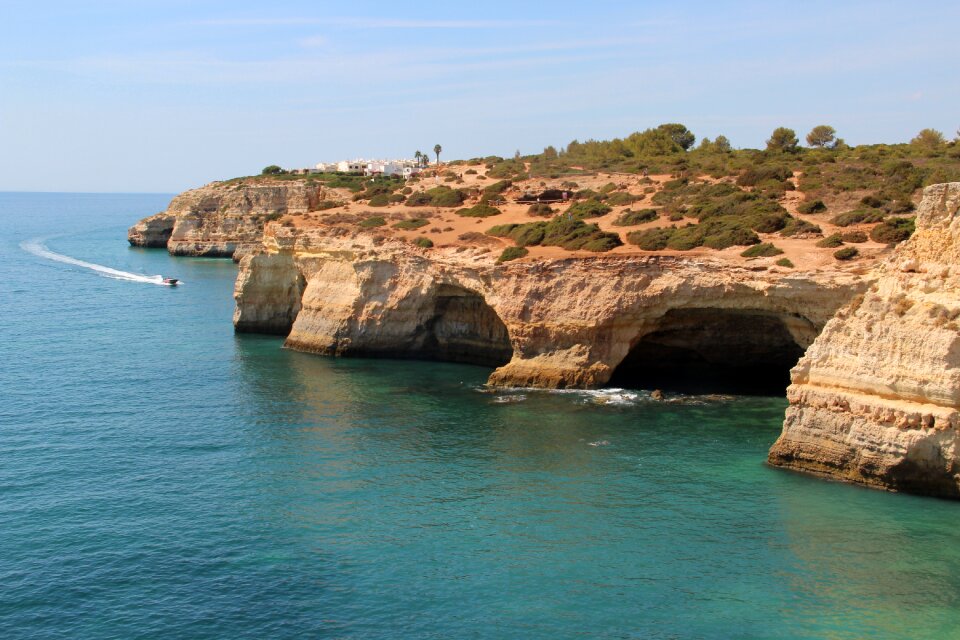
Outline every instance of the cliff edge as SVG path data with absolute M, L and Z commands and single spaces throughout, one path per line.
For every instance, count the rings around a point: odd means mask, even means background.
M 238 257 L 261 243 L 265 223 L 284 215 L 301 214 L 312 211 L 323 197 L 323 187 L 303 181 L 275 181 L 265 178 L 252 178 L 242 181 L 215 182 L 200 188 L 187 191 L 175 197 L 165 211 L 141 220 L 127 231 L 130 245 L 148 247 L 166 247 L 171 254 L 185 256 L 224 257 Z
M 915 235 L 874 269 L 875 282 L 836 314 L 792 371 L 792 383 L 788 390 L 789 405 L 782 433 L 768 456 L 771 464 L 892 490 L 960 498 L 960 326 L 960 182 L 927 186 L 917 214 Z

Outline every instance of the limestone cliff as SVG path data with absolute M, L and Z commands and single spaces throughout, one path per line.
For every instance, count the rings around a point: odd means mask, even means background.
M 288 333 L 287 347 L 322 354 L 432 358 L 480 363 L 497 367 L 489 379 L 495 385 L 555 387 L 594 387 L 606 383 L 620 366 L 656 367 L 662 359 L 711 364 L 776 365 L 787 371 L 841 305 L 866 286 L 858 272 L 838 270 L 792 274 L 773 267 L 737 267 L 716 259 L 656 256 L 602 256 L 499 264 L 482 248 L 421 250 L 408 243 L 342 229 L 295 230 L 269 224 L 262 249 L 243 258 L 236 288 L 235 326 L 238 330 Z
M 768 456 L 772 464 L 890 489 L 960 498 L 960 327 L 960 182 L 928 187 L 917 213 L 917 233 L 874 270 L 875 283 L 832 318 L 792 372 L 792 384 L 787 392 L 790 403 L 782 434 Z
M 286 214 L 302 214 L 314 209 L 323 196 L 322 187 L 303 180 L 270 180 L 263 177 L 239 181 L 215 182 L 200 188 L 187 191 L 175 197 L 165 211 L 140 221 L 128 231 L 128 239 L 131 245 L 153 247 L 166 246 L 171 254 L 190 256 L 228 257 L 238 256 L 260 245 L 265 222 Z

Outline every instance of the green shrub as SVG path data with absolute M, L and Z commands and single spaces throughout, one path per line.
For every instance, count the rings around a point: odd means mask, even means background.
M 755 186 L 763 182 L 773 180 L 781 183 L 789 178 L 791 178 L 793 174 L 792 170 L 786 166 L 751 166 L 741 172 L 736 181 L 739 186 Z
M 378 194 L 370 199 L 369 205 L 373 207 L 379 207 L 388 206 L 390 202 L 388 195 L 384 194 Z
M 806 234 L 811 235 L 818 235 L 822 233 L 822 229 L 818 226 L 798 218 L 790 217 L 785 227 L 780 231 L 780 235 L 786 237 L 792 237 Z
M 574 203 L 567 209 L 566 213 L 577 218 L 586 218 L 603 216 L 612 211 L 611 207 L 594 199 L 590 199 Z
M 762 243 L 751 246 L 740 254 L 743 257 L 751 258 L 758 257 L 770 257 L 783 254 L 783 250 L 770 243 Z
M 404 204 L 407 206 L 415 207 L 424 206 L 430 206 L 432 201 L 432 196 L 427 192 L 417 192 L 410 195 L 406 200 Z
M 870 238 L 876 242 L 880 242 L 890 244 L 895 244 L 903 241 L 909 238 L 913 233 L 915 229 L 915 218 L 905 218 L 889 217 L 870 231 Z
M 321 200 L 314 206 L 314 211 L 321 211 L 339 207 L 343 206 L 345 204 L 341 201 Z
M 474 169 L 467 169 L 464 173 L 468 175 L 476 175 L 477 173 L 478 172 Z
M 577 218 L 572 219 L 565 216 L 558 216 L 548 222 L 534 222 L 522 224 L 497 225 L 486 233 L 498 237 L 509 237 L 519 246 L 530 246 L 534 245 L 557 246 L 570 250 L 607 251 L 623 244 L 618 234 L 602 231 L 596 224 L 588 224 Z
M 514 247 L 508 247 L 504 249 L 497 261 L 498 263 L 502 263 L 524 257 L 530 252 L 525 248 L 516 246 Z
M 610 205 L 617 206 L 630 205 L 639 200 L 643 200 L 642 196 L 637 196 L 624 192 L 617 192 L 610 195 L 605 202 Z
M 667 248 L 675 250 L 690 250 L 703 245 L 704 237 L 700 225 L 689 225 L 677 229 L 672 233 L 667 243 Z
M 467 217 L 476 217 L 483 218 L 501 214 L 501 211 L 495 207 L 485 204 L 477 204 L 472 207 L 460 209 L 456 211 L 456 215 Z
M 842 261 L 846 261 L 851 260 L 857 257 L 859 253 L 858 249 L 854 247 L 845 247 L 838 250 L 833 254 L 836 259 Z
M 545 217 L 552 216 L 555 212 L 551 206 L 545 203 L 536 203 L 529 206 L 527 211 L 528 215 L 540 217 Z
M 413 242 L 413 244 L 421 248 L 432 248 L 434 245 L 433 241 L 428 238 L 424 237 L 417 237 Z
M 794 263 L 790 259 L 783 257 L 785 258 L 778 259 L 775 264 L 782 267 L 790 268 L 794 268 Z
M 658 251 L 666 248 L 670 239 L 676 228 L 674 227 L 663 227 L 631 232 L 627 235 L 627 240 L 632 244 L 636 245 L 641 249 L 647 251 Z
M 816 243 L 816 246 L 822 248 L 835 248 L 843 245 L 843 240 L 840 233 L 835 233 L 824 238 Z
M 512 223 L 510 224 L 504 224 L 491 227 L 486 233 L 491 236 L 498 237 L 508 237 L 511 231 L 520 226 L 520 225 Z
M 433 206 L 450 208 L 459 206 L 465 201 L 465 194 L 459 190 L 442 187 L 436 187 L 426 192 L 432 195 L 431 203 Z
M 641 224 L 655 220 L 659 217 L 656 210 L 652 209 L 643 209 L 638 211 L 625 210 L 612 224 L 615 226 L 632 226 Z
M 873 209 L 857 209 L 840 214 L 831 220 L 832 224 L 843 227 L 849 226 L 854 224 L 879 222 L 883 220 L 884 216 L 884 212 Z
M 418 218 L 411 218 L 413 219 L 403 220 L 392 225 L 393 228 L 401 230 L 413 230 L 428 225 L 429 223 L 428 219 Z
M 868 237 L 866 233 L 862 231 L 854 231 L 846 232 L 841 235 L 843 242 L 852 243 L 863 243 L 867 241 Z
M 386 220 L 382 217 L 378 216 L 369 217 L 360 222 L 359 226 L 363 228 L 371 228 L 383 226 L 387 224 Z
M 872 208 L 880 208 L 884 206 L 886 202 L 885 200 L 880 198 L 875 195 L 868 195 L 861 198 L 860 203 L 867 207 Z
M 810 200 L 802 202 L 797 208 L 797 212 L 804 214 L 814 214 L 826 211 L 827 207 L 822 200 L 817 199 L 815 200 Z

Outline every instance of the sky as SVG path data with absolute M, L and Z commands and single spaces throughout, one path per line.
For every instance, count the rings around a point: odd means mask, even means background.
M 802 136 L 816 124 L 831 124 L 848 143 L 904 142 L 927 126 L 953 137 L 960 126 L 960 3 L 859 1 L 749 2 L 697 1 L 405 2 L 120 1 L 0 0 L 0 191 L 176 192 L 215 180 L 257 173 L 269 163 L 293 168 L 346 158 L 408 157 L 441 143 L 443 159 L 539 152 L 547 145 L 562 147 L 571 140 L 618 138 L 666 122 L 683 122 L 700 138 L 726 135 L 735 147 L 762 147 L 773 128 L 788 125 Z

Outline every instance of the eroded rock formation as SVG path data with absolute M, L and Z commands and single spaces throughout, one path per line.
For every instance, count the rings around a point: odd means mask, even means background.
M 769 454 L 771 464 L 890 489 L 960 498 L 960 327 L 960 182 L 928 187 L 917 213 L 917 233 L 874 270 L 875 283 L 836 314 L 793 370 L 784 430 Z
M 716 364 L 734 354 L 744 366 L 776 362 L 784 371 L 809 344 L 837 309 L 865 286 L 860 274 L 838 270 L 800 274 L 736 267 L 717 259 L 652 256 L 570 258 L 496 265 L 491 253 L 478 249 L 434 249 L 429 253 L 402 242 L 349 231 L 293 230 L 270 224 L 261 250 L 243 259 L 236 289 L 235 325 L 239 331 L 288 332 L 287 347 L 320 354 L 432 358 L 497 365 L 489 383 L 502 386 L 593 387 L 605 384 L 631 351 L 653 345 L 665 349 L 687 339 L 685 358 Z
M 303 181 L 263 181 L 258 178 L 243 182 L 217 182 L 185 192 L 175 197 L 165 211 L 140 221 L 129 230 L 128 239 L 131 245 L 153 247 L 166 246 L 173 255 L 220 257 L 237 257 L 260 245 L 265 222 L 285 214 L 298 214 L 312 211 L 323 196 L 322 187 Z

